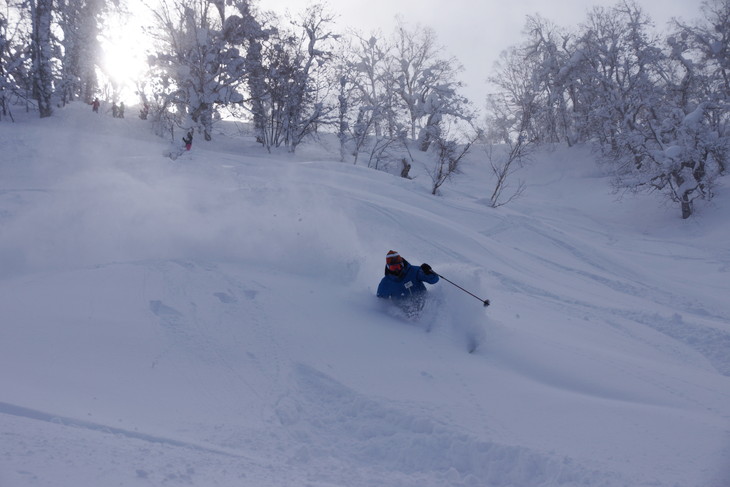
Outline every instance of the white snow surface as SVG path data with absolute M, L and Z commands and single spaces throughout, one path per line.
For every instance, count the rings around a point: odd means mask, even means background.
M 424 168 L 414 166 L 412 180 L 336 160 L 336 144 L 302 146 L 296 154 L 268 153 L 224 124 L 212 143 L 195 139 L 192 150 L 174 161 L 162 155 L 168 144 L 152 135 L 146 122 L 136 118 L 114 119 L 80 104 L 57 110 L 52 118 L 0 122 L 0 487 L 170 486 L 301 487 L 581 486 L 728 487 L 730 481 L 730 190 L 721 185 L 713 204 L 700 207 L 695 218 L 682 222 L 676 206 L 659 204 L 653 195 L 615 200 L 609 182 L 584 149 L 557 149 L 539 154 L 518 176 L 528 181 L 527 193 L 508 206 L 492 209 L 483 204 L 493 185 L 487 163 L 477 151 L 436 197 Z M 374 296 L 390 248 L 417 265 L 425 261 L 446 278 L 492 303 L 489 308 L 444 280 L 429 288 L 429 301 L 420 320 L 408 321 Z

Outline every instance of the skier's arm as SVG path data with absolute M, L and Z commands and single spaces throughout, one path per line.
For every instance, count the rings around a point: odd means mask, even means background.
M 387 292 L 387 284 L 383 278 L 379 284 L 377 291 L 377 297 L 382 298 L 387 298 L 391 297 L 389 292 Z
M 429 264 L 423 263 L 420 267 L 418 274 L 419 279 L 430 284 L 434 284 L 438 282 L 439 278 L 438 274 L 433 271 Z

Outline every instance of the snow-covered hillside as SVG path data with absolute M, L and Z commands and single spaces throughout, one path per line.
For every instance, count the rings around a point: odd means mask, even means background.
M 726 188 L 690 222 L 645 196 L 615 202 L 608 183 L 583 150 L 544 152 L 523 175 L 529 186 L 525 197 L 495 211 L 481 203 L 490 190 L 488 167 L 477 157 L 435 198 L 422 168 L 415 168 L 413 181 L 338 161 L 319 146 L 303 147 L 297 155 L 266 153 L 247 140 L 218 135 L 214 143 L 194 142 L 193 150 L 174 161 L 162 156 L 167 146 L 138 119 L 114 119 L 78 104 L 59 111 L 50 119 L 0 123 L 0 487 L 158 486 L 303 487 L 581 486 L 728 487 L 730 481 L 730 196 Z M 419 321 L 407 321 L 374 296 L 389 248 L 416 264 L 427 261 L 439 273 L 493 304 L 488 308 L 444 280 L 431 287 L 426 311 Z

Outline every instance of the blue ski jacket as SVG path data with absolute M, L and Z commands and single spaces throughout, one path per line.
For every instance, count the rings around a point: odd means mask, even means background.
M 427 274 L 419 267 L 411 266 L 404 258 L 404 267 L 400 273 L 396 274 L 391 273 L 386 269 L 385 275 L 381 280 L 377 292 L 377 296 L 381 298 L 404 299 L 413 297 L 425 292 L 426 288 L 423 282 L 434 284 L 438 282 L 439 278 L 438 274 Z

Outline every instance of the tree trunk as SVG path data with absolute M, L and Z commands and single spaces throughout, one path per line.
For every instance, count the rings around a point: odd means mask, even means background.
M 403 178 L 409 179 L 409 172 L 411 168 L 411 166 L 405 158 L 402 158 L 401 163 L 402 163 L 401 176 Z
M 53 0 L 32 0 L 30 4 L 32 19 L 32 42 L 31 46 L 33 62 L 33 94 L 38 104 L 39 113 L 41 118 L 50 117 L 53 112 L 52 104 L 53 84 L 53 77 L 51 65 L 52 48 L 51 41 L 51 25 L 53 5 Z
M 689 200 L 688 193 L 684 193 L 682 198 L 681 205 L 682 215 L 682 219 L 688 219 L 692 215 L 693 211 L 692 206 L 692 202 Z

